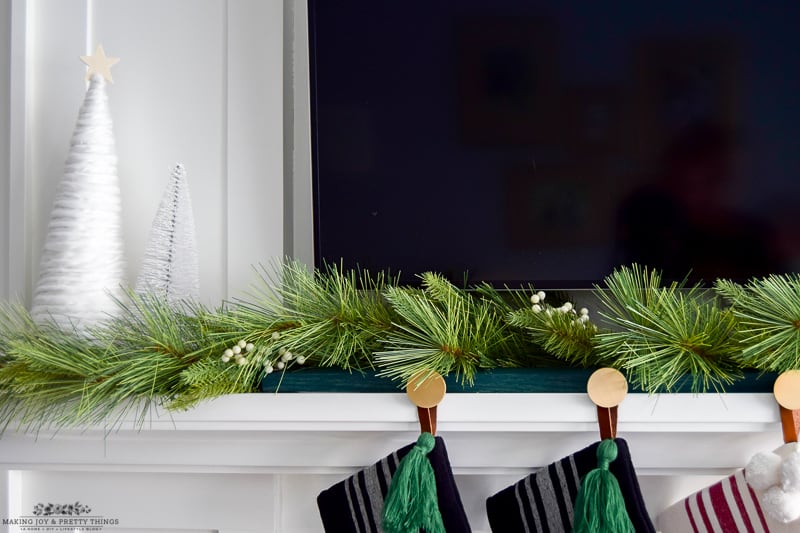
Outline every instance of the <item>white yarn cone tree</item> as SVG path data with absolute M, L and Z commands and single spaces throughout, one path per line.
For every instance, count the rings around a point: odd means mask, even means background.
M 121 202 L 114 137 L 104 77 L 96 72 L 109 69 L 117 58 L 107 58 L 99 46 L 95 56 L 81 58 L 89 65 L 90 82 L 78 116 L 63 174 L 52 210 L 41 260 L 39 278 L 34 291 L 31 314 L 37 322 L 52 320 L 64 327 L 83 331 L 115 314 L 119 308 L 114 299 L 122 297 L 125 280 L 125 266 L 121 222 Z
M 182 301 L 196 301 L 199 297 L 199 266 L 196 243 L 194 219 L 185 170 L 182 164 L 177 164 L 172 171 L 171 179 L 165 191 L 158 209 L 151 229 L 142 267 L 136 286 L 136 293 L 148 292 L 164 298 L 172 305 Z

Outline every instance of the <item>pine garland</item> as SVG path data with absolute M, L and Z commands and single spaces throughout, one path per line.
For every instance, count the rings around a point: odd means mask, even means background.
M 496 313 L 494 305 L 486 300 L 475 298 L 454 286 L 441 276 L 433 273 L 426 273 L 421 276 L 424 287 L 423 291 L 394 287 L 387 288 L 387 298 L 403 321 L 394 322 L 396 327 L 385 340 L 386 349 L 375 353 L 375 363 L 383 369 L 378 374 L 407 383 L 417 374 L 435 372 L 444 375 L 454 373 L 471 384 L 478 368 L 492 366 L 490 357 L 494 349 L 506 341 L 506 328 L 501 316 Z
M 760 370 L 780 372 L 786 370 L 800 368 L 800 274 L 788 274 L 786 275 L 771 275 L 761 279 L 755 279 L 743 286 L 727 280 L 718 280 L 715 285 L 717 292 L 730 301 L 733 312 L 739 320 L 738 339 L 743 348 L 741 355 L 742 365 Z
M 600 358 L 627 371 L 633 384 L 649 392 L 663 391 L 672 392 L 686 377 L 693 392 L 720 391 L 741 376 L 741 370 L 736 358 L 741 348 L 735 337 L 737 322 L 731 309 L 721 308 L 710 293 L 697 285 L 687 288 L 684 283 L 673 283 L 666 287 L 660 287 L 660 274 L 652 270 L 635 266 L 619 268 L 606 279 L 607 290 L 598 292 L 606 310 L 601 314 L 617 329 L 597 334 L 597 350 Z
M 366 271 L 343 271 L 335 265 L 316 272 L 310 270 L 301 262 L 287 261 L 269 268 L 259 267 L 257 282 L 252 291 L 251 300 L 235 302 L 228 310 L 206 317 L 208 327 L 206 357 L 182 373 L 187 389 L 171 402 L 172 407 L 188 407 L 199 401 L 224 394 L 252 392 L 262 378 L 276 372 L 281 380 L 285 372 L 296 365 L 335 367 L 351 371 L 373 368 L 372 355 L 380 346 L 380 337 L 392 327 L 394 312 L 382 295 L 390 278 L 382 273 L 372 276 Z
M 347 270 L 334 265 L 316 271 L 288 259 L 269 268 L 259 267 L 257 282 L 247 299 L 224 303 L 214 310 L 188 302 L 167 302 L 162 295 L 129 293 L 117 302 L 119 313 L 87 332 L 50 321 L 36 323 L 22 306 L 0 304 L 0 432 L 8 426 L 35 431 L 47 427 L 103 425 L 111 429 L 131 413 L 141 424 L 153 406 L 179 410 L 224 394 L 255 392 L 263 379 L 288 380 L 287 371 L 302 365 L 340 368 L 356 372 L 373 368 L 402 387 L 419 372 L 451 374 L 470 384 L 480 369 L 501 367 L 614 366 L 626 371 L 633 384 L 648 392 L 672 391 L 688 381 L 693 392 L 723 390 L 748 368 L 779 372 L 800 368 L 800 276 L 793 274 L 755 279 L 744 285 L 719 279 L 712 290 L 675 282 L 663 287 L 658 271 L 635 265 L 615 270 L 595 292 L 602 306 L 598 321 L 590 320 L 588 311 L 554 294 L 548 296 L 530 286 L 515 290 L 499 290 L 484 284 L 460 289 L 436 273 L 424 273 L 421 288 L 399 286 L 389 274 Z
M 590 366 L 599 363 L 594 347 L 594 338 L 598 331 L 598 327 L 590 321 L 588 309 L 583 308 L 578 311 L 573 303 L 568 301 L 556 308 L 545 302 L 545 292 L 539 291 L 531 296 L 531 306 L 509 313 L 509 323 L 525 329 L 532 340 L 541 346 L 547 353 L 578 366 Z
M 118 302 L 121 312 L 105 324 L 87 331 L 67 330 L 53 322 L 35 323 L 25 311 L 19 308 L 4 313 L 4 325 L 13 322 L 24 325 L 24 329 L 18 329 L 5 347 L 5 363 L 0 369 L 0 397 L 4 406 L 0 419 L 9 424 L 12 418 L 22 428 L 35 430 L 48 426 L 74 426 L 106 423 L 113 426 L 132 410 L 139 421 L 143 421 L 149 408 L 176 393 L 180 385 L 180 373 L 197 359 L 192 353 L 191 335 L 195 330 L 187 313 L 157 298 L 128 294 L 128 303 Z
M 269 310 L 279 317 L 286 329 L 282 333 L 286 349 L 301 354 L 323 367 L 337 367 L 349 370 L 373 367 L 371 355 L 380 345 L 380 337 L 393 326 L 394 312 L 383 296 L 384 289 L 392 283 L 390 277 L 384 273 L 371 274 L 367 271 L 344 271 L 333 264 L 317 272 L 309 271 L 306 266 L 296 262 L 288 262 L 282 272 L 282 279 L 274 280 L 268 277 L 263 278 L 262 294 L 268 294 L 263 301 L 269 304 Z
M 506 321 L 508 335 L 498 343 L 491 357 L 493 366 L 513 368 L 535 368 L 562 367 L 566 364 L 558 358 L 559 353 L 551 351 L 545 347 L 543 338 L 539 338 L 526 328 L 525 324 L 517 322 L 516 315 L 520 313 L 525 313 L 530 309 L 531 301 L 540 298 L 545 294 L 541 291 L 536 292 L 532 285 L 524 286 L 517 289 L 510 289 L 506 288 L 499 290 L 487 284 L 482 283 L 472 289 L 475 296 L 482 298 L 485 302 L 493 307 L 497 315 Z M 564 330 L 560 329 L 555 324 L 550 325 L 555 329 L 546 329 L 545 332 L 557 336 L 564 334 Z

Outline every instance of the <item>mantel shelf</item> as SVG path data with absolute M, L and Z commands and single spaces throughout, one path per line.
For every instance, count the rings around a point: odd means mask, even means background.
M 415 409 L 403 393 L 302 393 L 298 394 L 242 394 L 223 396 L 186 411 L 170 411 L 154 408 L 141 426 L 130 418 L 123 421 L 119 430 L 146 432 L 241 431 L 247 432 L 273 431 L 380 431 L 403 432 L 415 431 L 418 426 Z M 772 429 L 779 431 L 779 413 L 773 395 L 764 393 L 742 394 L 630 394 L 619 408 L 619 432 L 766 431 Z M 558 431 L 590 431 L 596 428 L 596 411 L 586 394 L 574 393 L 461 393 L 448 395 L 438 407 L 440 432 L 520 431 L 525 432 Z M 103 431 L 102 427 L 94 427 L 88 433 Z
M 0 467 L 11 468 L 158 470 L 179 471 L 336 471 L 358 466 L 412 440 L 419 430 L 415 409 L 403 393 L 262 393 L 223 396 L 183 412 L 152 411 L 141 426 L 129 418 L 112 430 L 100 426 L 78 430 L 62 430 L 54 435 L 43 432 L 36 436 L 8 431 L 0 440 Z M 629 394 L 619 409 L 619 432 L 639 453 L 638 462 L 651 472 L 684 469 L 715 473 L 742 466 L 754 452 L 779 446 L 781 437 L 778 408 L 771 393 L 741 393 L 737 394 Z M 585 393 L 461 393 L 448 395 L 440 405 L 438 433 L 446 438 L 455 469 L 468 472 L 477 469 L 507 471 L 544 463 L 563 450 L 580 447 L 597 439 L 596 410 Z

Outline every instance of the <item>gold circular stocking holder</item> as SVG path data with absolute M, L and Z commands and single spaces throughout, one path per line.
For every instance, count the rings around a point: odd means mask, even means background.
M 774 384 L 774 395 L 779 405 L 792 411 L 800 409 L 800 370 L 792 370 L 781 373 L 777 378 Z
M 609 408 L 617 406 L 622 403 L 628 391 L 628 384 L 624 375 L 619 371 L 613 368 L 601 368 L 592 373 L 587 383 L 587 391 L 589 396 L 593 403 L 600 407 Z
M 446 391 L 446 384 L 444 378 L 437 373 L 421 373 L 410 380 L 406 388 L 407 394 L 412 403 L 418 407 L 425 408 L 431 408 L 436 406 L 441 402 L 445 395 Z

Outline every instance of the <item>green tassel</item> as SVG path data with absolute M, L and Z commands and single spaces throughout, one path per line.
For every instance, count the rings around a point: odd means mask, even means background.
M 385 533 L 419 533 L 421 527 L 427 533 L 446 533 L 438 504 L 436 483 L 433 468 L 427 456 L 435 445 L 435 438 L 429 433 L 422 433 L 409 453 L 401 460 L 393 477 L 384 503 L 382 525 Z
M 614 475 L 609 470 L 609 464 L 617 458 L 618 451 L 616 444 L 613 439 L 606 439 L 601 441 L 597 449 L 598 467 L 590 472 L 584 477 L 575 501 L 573 533 L 634 533 L 635 529 L 627 513 L 623 496 L 618 482 Z

